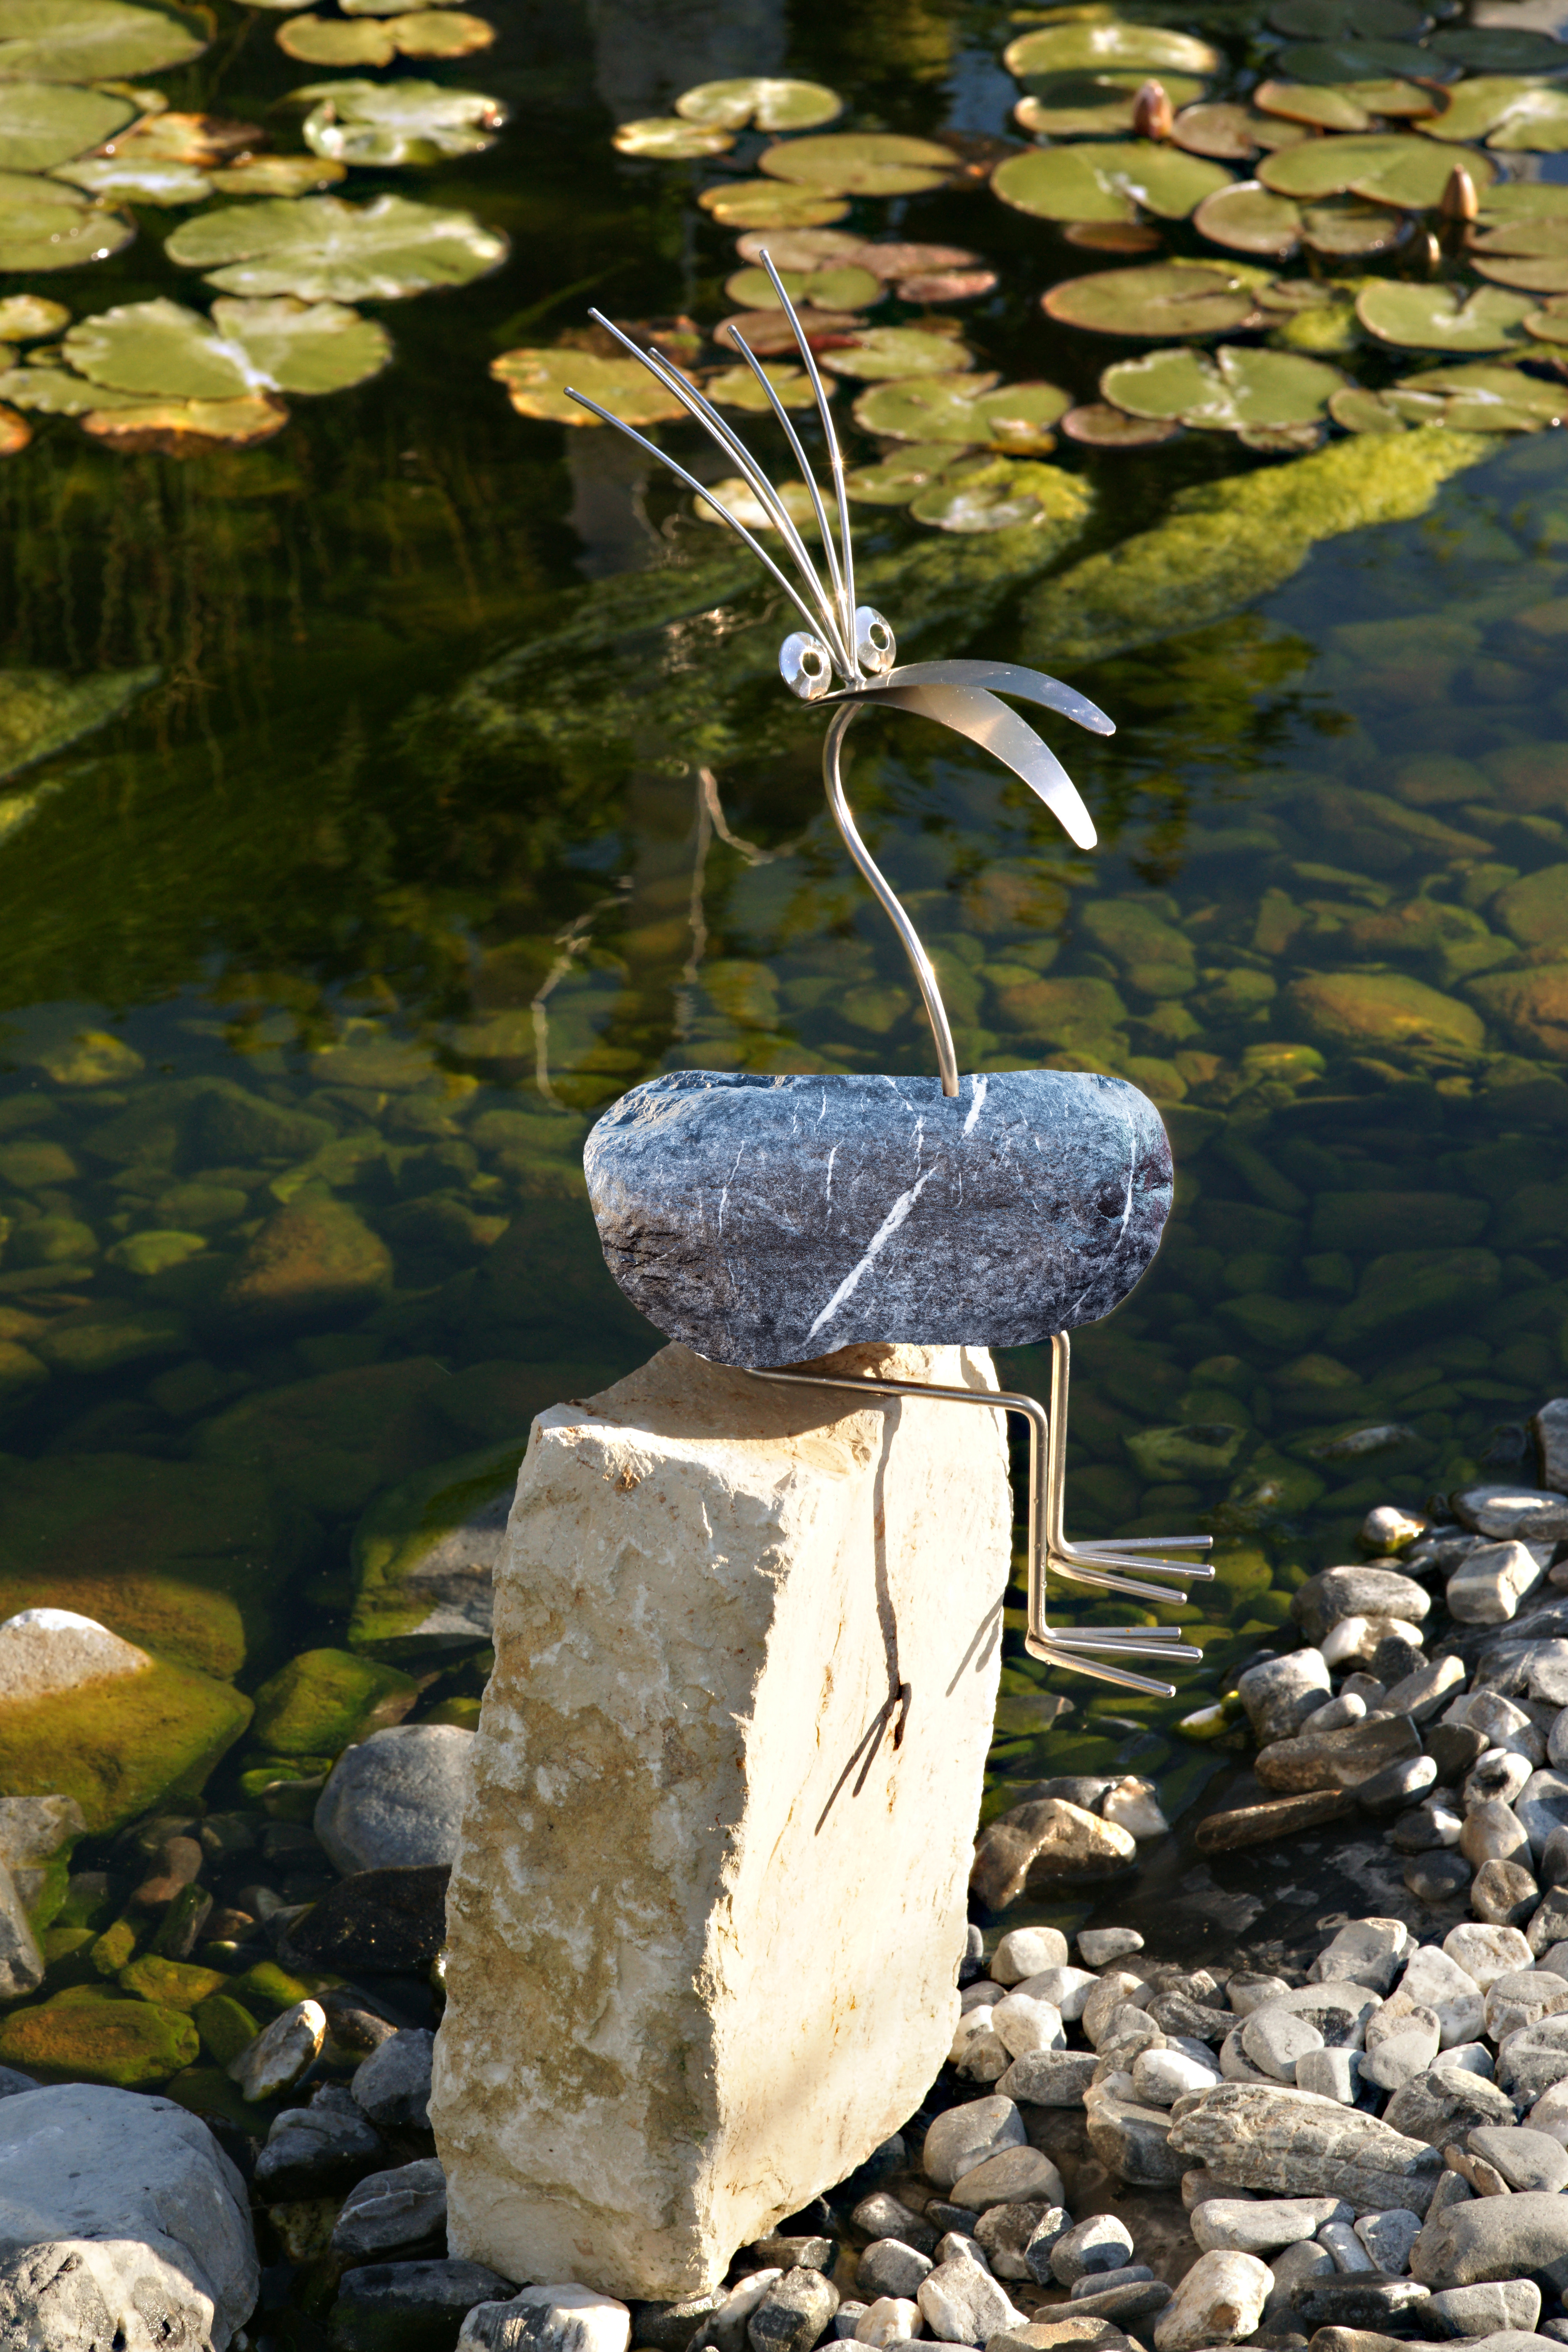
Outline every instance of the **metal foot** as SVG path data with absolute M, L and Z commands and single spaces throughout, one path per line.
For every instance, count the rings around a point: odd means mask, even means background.
M 876 1378 L 846 1378 L 777 1370 L 751 1370 L 749 1376 L 768 1381 L 886 1396 L 908 1395 L 1019 1413 L 1029 1430 L 1028 1569 L 1026 1648 L 1037 1659 L 1137 1693 L 1173 1697 L 1175 1685 L 1131 1672 L 1121 1661 L 1139 1658 L 1170 1667 L 1201 1662 L 1202 1651 L 1181 1642 L 1175 1631 L 1156 1626 L 1052 1628 L 1047 1616 L 1047 1573 L 1052 1569 L 1071 1582 L 1158 1601 L 1176 1598 L 1167 1585 L 1136 1581 L 1110 1569 L 1136 1568 L 1144 1574 L 1184 1580 L 1214 1574 L 1210 1567 L 1143 1555 L 1147 1538 L 1119 1544 L 1072 1546 L 1063 1529 L 1066 1412 L 1069 1360 L 1067 1336 L 1053 1335 L 1051 1410 L 1026 1395 Z M 1166 1550 L 1207 1549 L 1211 1537 L 1165 1538 Z

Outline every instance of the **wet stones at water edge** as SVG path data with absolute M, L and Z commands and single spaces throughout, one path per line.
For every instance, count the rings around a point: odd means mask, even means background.
M 936 1079 L 675 1073 L 633 1088 L 599 1118 L 584 1148 L 584 1170 L 606 1262 L 626 1295 L 660 1329 L 719 1361 L 752 1365 L 795 1363 L 858 1340 L 1016 1347 L 1108 1315 L 1153 1259 L 1173 1193 L 1170 1148 L 1155 1108 L 1126 1081 L 1078 1072 L 1033 1069 L 965 1077 L 956 1098 L 943 1097 Z

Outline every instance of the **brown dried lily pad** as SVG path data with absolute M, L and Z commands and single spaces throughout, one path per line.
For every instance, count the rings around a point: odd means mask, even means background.
M 1174 420 L 1135 417 L 1108 403 L 1099 402 L 1074 407 L 1061 420 L 1061 430 L 1073 440 L 1092 447 L 1122 448 L 1152 446 L 1179 436 L 1184 428 Z
M 273 437 L 289 420 L 289 411 L 283 403 L 264 393 L 225 400 L 155 400 L 87 413 L 81 419 L 83 429 L 95 439 L 125 453 L 154 452 L 177 457 L 201 454 L 218 446 L 250 447 Z

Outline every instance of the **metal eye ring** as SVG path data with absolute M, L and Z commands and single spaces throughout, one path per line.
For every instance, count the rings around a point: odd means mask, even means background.
M 862 671 L 881 676 L 893 667 L 896 656 L 896 639 L 891 626 L 880 613 L 868 606 L 859 606 L 855 613 L 855 651 L 858 663 Z
M 801 630 L 789 635 L 781 646 L 778 660 L 780 673 L 790 690 L 805 702 L 816 701 L 827 692 L 833 680 L 833 664 L 826 646 L 818 639 Z

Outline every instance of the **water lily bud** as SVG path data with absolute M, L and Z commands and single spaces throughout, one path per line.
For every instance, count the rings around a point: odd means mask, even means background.
M 1473 224 L 1479 216 L 1479 197 L 1473 179 L 1463 166 L 1456 166 L 1449 174 L 1438 205 L 1439 215 L 1446 222 Z
M 1173 110 L 1166 90 L 1158 80 L 1151 79 L 1140 88 L 1134 100 L 1132 114 L 1132 127 L 1137 135 L 1158 141 L 1170 140 L 1173 131 Z

